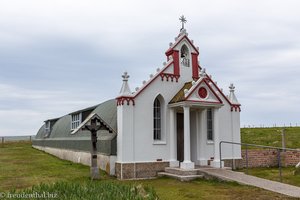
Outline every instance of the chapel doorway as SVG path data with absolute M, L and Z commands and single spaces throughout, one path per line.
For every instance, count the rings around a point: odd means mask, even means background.
M 184 158 L 184 122 L 183 113 L 177 113 L 177 159 L 178 161 L 183 162 Z

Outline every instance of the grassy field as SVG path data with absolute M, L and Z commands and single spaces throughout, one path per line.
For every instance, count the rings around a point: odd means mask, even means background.
M 92 181 L 80 183 L 81 182 L 59 182 L 52 184 L 40 184 L 29 189 L 25 189 L 17 191 L 11 191 L 6 195 L 6 199 L 20 199 L 21 195 L 28 194 L 26 195 L 35 194 L 39 194 L 35 196 L 39 199 L 49 199 L 70 200 L 68 199 L 77 200 L 89 199 L 94 200 L 139 200 L 143 199 L 150 200 L 157 200 L 158 198 L 153 188 L 145 187 L 141 185 L 136 185 L 122 184 L 114 182 L 104 181 L 106 182 L 99 182 L 95 185 Z M 2 195 L 0 193 L 0 200 Z M 42 194 L 45 194 L 42 198 Z M 31 198 L 35 198 L 34 196 Z M 8 194 L 13 194 L 13 195 Z
M 251 175 L 263 178 L 280 182 L 279 169 L 277 168 L 252 168 L 248 169 L 248 174 Z M 296 169 L 294 168 L 296 167 L 285 167 L 283 168 L 282 169 L 282 182 L 300 187 L 300 174 L 296 173 L 296 175 L 294 175 Z M 238 171 L 246 172 L 246 169 L 242 169 L 244 170 L 240 170 Z
M 39 151 L 32 148 L 30 143 L 8 143 L 3 146 L 0 145 L 0 192 L 8 192 L 15 188 L 20 192 L 24 192 L 24 189 L 34 186 L 36 187 L 25 191 L 31 191 L 41 186 L 46 191 L 55 189 L 54 185 L 46 186 L 39 184 L 66 184 L 71 184 L 71 188 L 77 187 L 76 184 L 81 186 L 74 191 L 82 191 L 88 183 L 92 187 L 97 188 L 106 183 L 111 183 L 125 185 L 136 185 L 145 188 L 153 188 L 160 199 L 172 200 L 187 199 L 238 199 L 294 199 L 288 197 L 257 188 L 253 187 L 240 185 L 236 183 L 220 182 L 212 180 L 210 181 L 200 179 L 187 183 L 167 178 L 163 178 L 147 180 L 129 181 L 120 181 L 101 172 L 102 180 L 90 182 L 89 177 L 89 167 L 62 160 L 45 153 Z M 65 193 L 70 192 L 68 188 Z
M 247 143 L 263 145 L 279 147 L 282 147 L 281 136 L 281 132 L 282 128 L 242 128 L 241 131 L 241 140 L 243 143 Z M 300 148 L 300 127 L 294 127 L 290 128 L 284 128 L 286 129 L 285 133 L 286 147 L 289 148 Z

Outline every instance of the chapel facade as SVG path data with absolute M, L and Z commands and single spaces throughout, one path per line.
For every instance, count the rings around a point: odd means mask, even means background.
M 220 159 L 220 151 L 219 147 L 220 141 L 240 142 L 240 105 L 234 93 L 235 87 L 230 83 L 228 96 L 224 94 L 212 77 L 199 63 L 199 49 L 189 37 L 186 30 L 183 26 L 174 42 L 169 44 L 169 48 L 165 51 L 166 59 L 162 68 L 158 68 L 140 88 L 136 88 L 134 92 L 130 90 L 129 76 L 126 71 L 122 77 L 123 81 L 121 89 L 116 98 L 95 106 L 72 112 L 62 117 L 46 120 L 44 125 L 40 129 L 33 143 L 34 147 L 64 159 L 90 165 L 90 137 L 89 132 L 82 130 L 74 132 L 87 117 L 95 112 L 109 128 L 98 132 L 98 165 L 109 174 L 115 175 L 120 179 L 146 178 L 156 176 L 157 172 L 163 171 L 167 167 L 176 167 L 185 170 L 194 169 L 196 165 L 218 167 L 223 165 Z M 241 159 L 241 148 L 237 145 L 227 145 L 222 148 L 222 159 Z
M 131 92 L 128 82 L 129 75 L 125 72 L 123 76 L 123 84 L 117 100 L 118 123 L 116 173 L 119 178 L 141 178 L 143 173 L 147 174 L 147 168 L 161 170 L 165 167 L 179 167 L 183 169 L 194 169 L 196 165 L 209 165 L 213 167 L 220 167 L 219 145 L 220 141 L 240 142 L 240 105 L 234 93 L 235 88 L 232 83 L 227 97 L 208 73 L 199 64 L 199 48 L 195 47 L 193 41 L 189 39 L 188 34 L 183 27 L 173 43 L 170 43 L 169 49 L 165 52 L 166 60 L 162 69 L 158 69 L 154 75 L 150 75 L 150 79 L 143 82 L 142 88 L 136 88 L 136 92 Z M 228 145 L 223 151 L 224 159 L 241 159 L 241 147 Z

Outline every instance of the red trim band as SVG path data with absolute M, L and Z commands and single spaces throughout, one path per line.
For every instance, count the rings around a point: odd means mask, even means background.
M 124 105 L 124 102 L 127 102 L 127 106 L 128 104 L 129 106 L 131 101 L 133 106 L 135 105 L 134 97 L 130 97 L 122 96 L 120 97 L 118 97 L 116 98 L 117 102 L 117 106 Z
M 161 80 L 164 81 L 164 78 L 166 78 L 166 81 L 170 81 L 168 80 L 171 79 L 172 83 L 175 78 L 176 82 L 178 82 L 178 80 L 180 76 L 181 75 L 176 75 L 168 73 L 160 73 Z

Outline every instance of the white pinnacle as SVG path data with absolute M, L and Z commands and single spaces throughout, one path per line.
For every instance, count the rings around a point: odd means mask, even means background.
M 127 72 L 123 72 L 125 73 L 122 75 L 123 80 L 123 84 L 121 89 L 120 91 L 120 95 L 125 95 L 123 96 L 129 95 L 133 94 L 132 93 L 129 87 L 128 82 L 129 77 L 130 77 Z
M 239 104 L 239 103 L 234 93 L 235 89 L 235 87 L 232 82 L 229 87 L 230 91 L 229 98 L 228 96 L 229 101 L 233 104 Z

